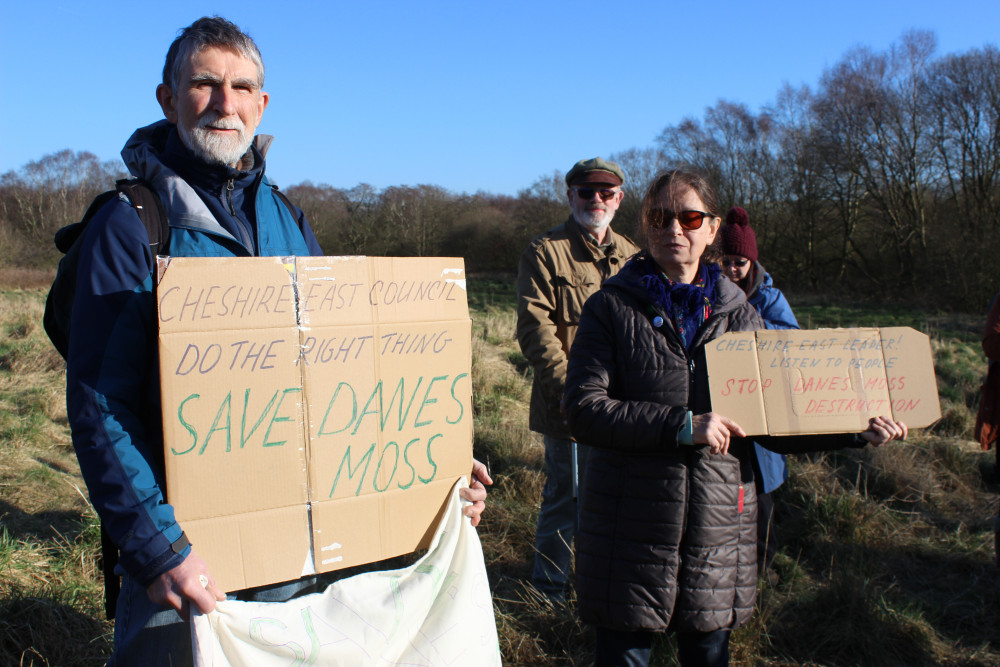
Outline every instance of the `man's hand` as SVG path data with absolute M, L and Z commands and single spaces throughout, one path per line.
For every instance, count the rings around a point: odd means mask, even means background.
M 474 527 L 479 525 L 482 513 L 485 509 L 485 501 L 487 494 L 485 486 L 492 485 L 493 482 L 485 465 L 479 461 L 473 458 L 473 468 L 471 476 L 471 482 L 469 487 L 460 489 L 460 496 L 473 504 L 463 508 L 463 513 L 471 518 L 471 522 Z
M 147 594 L 152 601 L 161 605 L 174 608 L 186 621 L 189 616 L 190 603 L 194 602 L 201 611 L 206 614 L 214 610 L 217 601 L 225 600 L 226 596 L 220 591 L 210 573 L 206 564 L 193 550 L 181 564 L 162 574 L 147 588 Z M 207 585 L 203 585 L 202 576 L 208 581 Z
M 713 412 L 692 416 L 693 440 L 695 444 L 704 444 L 709 446 L 711 454 L 727 454 L 732 437 L 746 437 L 746 433 L 736 422 L 726 417 Z
M 887 417 L 882 416 L 869 419 L 869 426 L 867 430 L 861 433 L 862 437 L 876 448 L 892 440 L 905 440 L 908 434 L 908 429 L 904 422 L 900 421 L 895 421 Z

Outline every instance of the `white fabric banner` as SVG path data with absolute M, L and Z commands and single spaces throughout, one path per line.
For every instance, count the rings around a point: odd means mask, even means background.
M 453 488 L 450 503 L 427 553 L 409 568 L 365 573 L 333 583 L 323 592 L 280 603 L 222 601 L 211 614 L 193 614 L 191 623 L 196 667 L 246 666 L 256 667 L 312 665 L 365 666 L 500 666 L 501 660 L 489 585 L 479 538 L 468 517 L 462 514 L 463 501 L 457 491 L 466 484 L 464 476 Z

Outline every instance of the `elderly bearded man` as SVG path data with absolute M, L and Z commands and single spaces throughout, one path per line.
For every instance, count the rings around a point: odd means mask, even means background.
M 535 238 L 521 256 L 518 274 L 518 343 L 534 370 L 529 419 L 530 429 L 543 434 L 546 478 L 537 524 L 532 582 L 539 591 L 558 602 L 565 596 L 572 556 L 571 547 L 577 524 L 576 486 L 588 454 L 572 440 L 561 405 L 568 357 L 584 302 L 639 249 L 628 237 L 612 232 L 610 224 L 623 198 L 624 174 L 618 165 L 598 157 L 579 161 L 566 173 L 567 195 L 572 214 L 565 223 Z
M 163 494 L 164 479 L 153 275 L 155 259 L 144 227 L 131 203 L 119 197 L 103 207 L 90 222 L 82 241 L 67 362 L 67 402 L 73 442 L 91 498 L 117 554 L 121 587 L 115 614 L 114 650 L 109 665 L 187 665 L 193 662 L 190 629 L 185 621 L 192 603 L 206 613 L 224 598 L 205 563 L 191 547 Z M 265 175 L 265 154 L 270 137 L 254 137 L 270 98 L 263 90 L 264 66 L 256 44 L 231 22 L 215 16 L 194 21 L 170 46 L 156 96 L 166 119 L 135 131 L 121 153 L 132 175 L 144 180 L 163 200 L 171 229 L 168 248 L 157 248 L 158 254 L 195 257 L 232 257 L 318 255 L 323 254 L 301 210 L 282 203 Z M 318 587 L 317 579 L 308 577 L 293 583 L 234 593 L 243 600 L 282 601 Z M 477 524 L 490 479 L 481 463 L 475 462 L 472 486 L 462 494 L 473 503 L 464 510 Z

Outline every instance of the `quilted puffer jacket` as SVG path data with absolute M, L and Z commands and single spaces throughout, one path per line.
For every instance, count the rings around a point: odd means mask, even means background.
M 567 407 L 571 430 L 579 442 L 593 447 L 580 492 L 580 525 L 576 545 L 576 576 L 581 618 L 586 622 L 620 630 L 650 630 L 711 631 L 745 624 L 752 612 L 756 590 L 756 497 L 749 439 L 734 439 L 726 455 L 711 455 L 705 446 L 678 444 L 678 435 L 687 427 L 689 410 L 698 415 L 711 411 L 704 345 L 725 332 L 763 328 L 763 323 L 738 287 L 720 275 L 712 312 L 697 332 L 689 355 L 669 316 L 646 295 L 635 258 L 587 302 L 570 356 L 567 375 Z M 769 448 L 787 452 L 855 446 L 865 441 L 850 435 L 756 438 Z

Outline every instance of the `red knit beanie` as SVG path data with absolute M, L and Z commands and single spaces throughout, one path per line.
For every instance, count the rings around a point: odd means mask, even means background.
M 726 223 L 720 230 L 722 252 L 727 255 L 738 255 L 753 261 L 758 260 L 758 253 L 755 233 L 749 222 L 749 215 L 745 209 L 735 206 L 726 213 Z

